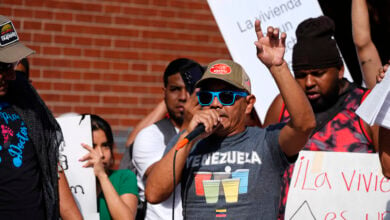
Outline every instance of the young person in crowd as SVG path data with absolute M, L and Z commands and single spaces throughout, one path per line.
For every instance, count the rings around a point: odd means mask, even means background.
M 110 125 L 102 118 L 96 115 L 91 115 L 91 122 L 93 138 L 93 147 L 83 144 L 81 145 L 90 152 L 79 160 L 82 161 L 86 161 L 84 167 L 93 167 L 97 180 L 98 211 L 100 212 L 100 219 L 104 220 L 113 219 L 134 219 L 136 215 L 138 200 L 138 192 L 136 176 L 131 170 L 111 170 L 114 163 L 114 156 L 113 151 L 114 143 L 112 131 Z

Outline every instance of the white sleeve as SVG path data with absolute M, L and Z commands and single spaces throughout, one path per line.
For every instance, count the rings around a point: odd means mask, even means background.
M 132 161 L 137 170 L 138 174 L 142 180 L 144 174 L 149 167 L 151 165 L 162 158 L 165 148 L 164 139 L 163 135 L 155 124 L 153 124 L 141 130 L 136 137 L 134 142 L 133 149 L 133 156 Z

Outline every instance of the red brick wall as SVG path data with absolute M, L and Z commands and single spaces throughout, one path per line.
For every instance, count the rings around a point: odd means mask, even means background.
M 83 0 L 0 0 L 0 13 L 12 19 L 22 41 L 37 52 L 30 57 L 32 82 L 55 115 L 70 112 L 84 113 L 88 112 L 97 114 L 108 120 L 116 131 L 127 131 L 146 115 L 162 97 L 162 73 L 168 62 L 178 57 L 186 57 L 194 59 L 204 65 L 217 58 L 229 58 L 229 54 L 206 0 L 101 0 L 97 1 Z

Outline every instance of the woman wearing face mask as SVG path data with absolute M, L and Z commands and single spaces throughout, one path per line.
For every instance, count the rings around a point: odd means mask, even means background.
M 81 145 L 90 152 L 79 160 L 81 161 L 86 161 L 85 167 L 93 167 L 97 180 L 98 209 L 100 213 L 100 219 L 135 219 L 138 200 L 138 191 L 136 177 L 132 171 L 128 170 L 113 170 L 111 169 L 114 163 L 113 150 L 114 141 L 110 125 L 102 118 L 96 115 L 91 115 L 91 121 L 93 136 L 93 147 L 85 144 Z

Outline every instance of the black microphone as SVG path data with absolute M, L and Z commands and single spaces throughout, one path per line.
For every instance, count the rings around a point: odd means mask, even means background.
M 205 128 L 204 124 L 198 124 L 196 128 L 185 137 L 187 139 L 190 141 L 191 141 L 195 138 L 201 134 L 205 132 Z
M 205 126 L 202 124 L 198 124 L 196 128 L 192 131 L 183 139 L 177 144 L 176 149 L 176 150 L 180 150 L 183 147 L 189 142 L 193 140 L 195 138 L 201 134 L 205 132 Z

